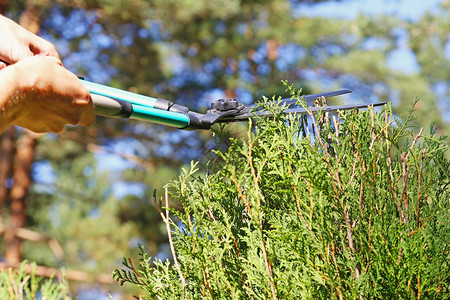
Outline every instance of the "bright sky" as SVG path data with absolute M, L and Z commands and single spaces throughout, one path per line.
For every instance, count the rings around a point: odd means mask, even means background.
M 355 18 L 359 13 L 370 14 L 390 14 L 399 16 L 403 18 L 415 20 L 419 18 L 427 11 L 435 12 L 439 10 L 439 5 L 445 1 L 443 0 L 349 0 L 345 1 L 331 1 L 313 5 L 302 5 L 300 9 L 296 11 L 297 14 L 302 15 L 307 15 L 346 18 Z

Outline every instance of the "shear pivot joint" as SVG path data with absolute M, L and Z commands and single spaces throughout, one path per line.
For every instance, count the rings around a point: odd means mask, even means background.
M 211 102 L 211 108 L 220 111 L 225 111 L 233 109 L 237 109 L 239 105 L 237 99 L 220 99 Z

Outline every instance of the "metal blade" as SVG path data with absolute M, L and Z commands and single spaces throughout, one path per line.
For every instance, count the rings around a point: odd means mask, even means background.
M 386 102 L 370 103 L 351 105 L 325 106 L 321 107 L 309 107 L 308 110 L 312 112 L 322 111 L 323 112 L 334 112 L 340 110 L 350 110 L 360 108 L 366 108 L 372 105 L 375 107 L 385 105 L 389 101 L 384 101 Z M 256 117 L 269 117 L 273 115 L 270 111 L 260 111 L 248 112 L 238 115 L 218 120 L 217 123 L 224 123 L 236 121 L 242 121 L 250 119 Z M 285 114 L 308 114 L 308 111 L 303 108 L 290 108 L 285 110 Z
M 316 94 L 312 94 L 301 96 L 301 99 L 303 99 L 306 101 L 313 101 L 322 97 L 326 97 L 325 98 L 337 96 L 353 92 L 350 90 L 344 89 L 346 90 L 341 90 L 329 92 L 318 93 Z M 297 100 L 293 100 L 289 98 L 288 98 L 280 100 L 285 104 L 294 104 L 298 102 Z

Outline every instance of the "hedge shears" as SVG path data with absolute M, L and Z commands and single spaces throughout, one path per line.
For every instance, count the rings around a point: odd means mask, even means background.
M 270 112 L 258 108 L 255 104 L 246 106 L 241 103 L 236 99 L 222 99 L 216 100 L 211 103 L 211 108 L 204 113 L 192 111 L 186 106 L 176 104 L 167 100 L 154 98 L 91 82 L 80 78 L 85 87 L 90 91 L 95 108 L 96 115 L 109 117 L 130 118 L 161 124 L 181 129 L 189 130 L 200 129 L 210 129 L 213 124 L 220 123 L 227 123 L 232 122 L 245 121 L 258 116 L 265 117 L 271 117 Z M 377 103 L 369 103 L 350 105 L 310 107 L 309 111 L 314 111 L 333 112 L 339 110 L 348 110 L 360 108 L 367 108 L 369 105 L 378 106 L 386 104 L 388 102 L 379 102 Z M 302 96 L 302 100 L 309 101 L 346 94 L 352 92 L 346 89 L 335 91 Z M 307 114 L 308 112 L 305 108 L 296 106 L 285 110 L 285 114 Z M 289 105 L 295 104 L 298 100 L 286 99 L 280 99 L 279 103 Z

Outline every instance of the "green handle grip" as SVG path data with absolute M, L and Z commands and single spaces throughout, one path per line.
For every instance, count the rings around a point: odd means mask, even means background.
M 156 107 L 162 100 L 114 88 L 80 79 L 83 84 L 90 92 L 95 108 L 96 114 L 109 117 L 131 118 L 183 129 L 189 125 L 190 119 L 187 113 L 183 112 L 176 112 L 163 109 Z

